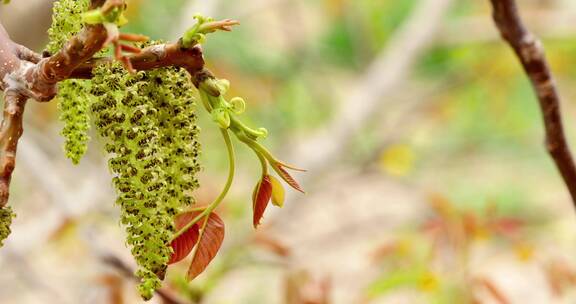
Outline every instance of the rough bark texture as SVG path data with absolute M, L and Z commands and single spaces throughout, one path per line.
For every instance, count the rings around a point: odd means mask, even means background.
M 494 20 L 504 40 L 508 42 L 516 54 L 530 80 L 538 98 L 543 117 L 546 135 L 546 147 L 554 161 L 571 195 L 574 204 L 576 207 L 576 167 L 565 137 L 561 115 L 560 104 L 560 97 L 552 74 L 546 59 L 543 47 L 540 41 L 526 29 L 519 15 L 517 6 L 514 0 L 491 0 Z
M 185 68 L 192 75 L 201 70 L 204 66 L 204 61 L 201 48 L 198 46 L 191 48 L 182 48 L 179 43 L 164 44 L 156 45 L 145 48 L 139 53 L 128 56 L 134 70 L 148 70 L 161 67 L 172 66 L 177 66 Z M 76 68 L 69 77 L 74 78 L 88 79 L 92 77 L 92 69 L 96 66 L 103 63 L 114 60 L 110 58 L 95 58 L 85 62 Z
M 4 207 L 7 203 L 9 195 L 9 187 L 12 174 L 15 167 L 15 160 L 18 141 L 23 132 L 23 115 L 26 98 L 16 91 L 9 90 L 4 92 L 4 108 L 2 122 L 0 125 L 0 207 Z

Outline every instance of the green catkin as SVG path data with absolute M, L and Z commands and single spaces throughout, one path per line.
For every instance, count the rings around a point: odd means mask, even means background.
M 186 205 L 193 202 L 190 192 L 199 186 L 195 176 L 199 169 L 197 161 L 199 146 L 197 139 L 198 129 L 196 125 L 195 106 L 191 91 L 190 81 L 185 71 L 177 68 L 164 68 L 146 72 L 141 71 L 133 75 L 128 74 L 118 62 L 112 65 L 100 66 L 94 70 L 92 93 L 95 97 L 91 108 L 99 134 L 107 141 L 105 148 L 110 155 L 109 167 L 115 175 L 113 182 L 118 194 L 117 203 L 121 208 L 121 222 L 125 225 L 127 233 L 127 242 L 139 266 L 136 274 L 141 280 L 139 290 L 143 298 L 149 299 L 163 278 L 171 252 L 170 241 L 174 233 L 173 218 Z
M 64 149 L 66 155 L 74 164 L 78 164 L 80 160 L 87 150 L 87 143 L 90 139 L 88 133 L 90 126 L 89 106 L 91 97 L 90 92 L 90 82 L 83 80 L 69 80 L 60 84 L 58 95 L 55 97 L 60 115 L 58 119 L 65 124 L 60 134 L 65 138 Z
M 4 246 L 3 245 L 3 241 L 8 237 L 11 232 L 10 226 L 15 215 L 12 210 L 11 207 L 7 206 L 6 207 L 0 208 L 0 247 Z
M 87 10 L 89 6 L 89 0 L 60 0 L 54 2 L 53 7 L 52 24 L 48 31 L 49 41 L 46 50 L 51 53 L 55 53 L 64 46 L 65 42 L 68 41 L 71 36 L 79 32 L 82 27 L 82 19 L 81 14 Z
M 136 274 L 141 280 L 138 288 L 143 299 L 150 299 L 154 291 L 159 288 L 166 271 L 167 263 L 172 252 L 170 241 L 175 232 L 174 216 L 186 206 L 195 202 L 191 193 L 199 186 L 196 176 L 199 170 L 198 155 L 200 150 L 192 85 L 188 73 L 183 69 L 170 67 L 128 74 L 119 62 L 95 67 L 91 81 L 69 80 L 60 83 L 57 98 L 61 121 L 65 124 L 61 134 L 65 137 L 65 154 L 76 164 L 85 152 L 88 139 L 87 131 L 92 120 L 98 133 L 105 141 L 105 148 L 109 155 L 109 167 L 114 175 L 113 184 L 118 194 L 116 202 L 121 210 L 121 221 L 127 232 L 127 243 L 138 265 Z M 59 0 L 54 3 L 53 23 L 49 31 L 50 42 L 46 49 L 51 53 L 58 51 L 70 37 L 82 29 L 81 15 L 89 6 L 89 0 Z M 98 54 L 105 54 L 105 49 Z
M 58 84 L 58 93 L 56 97 L 60 114 L 59 118 L 64 125 L 61 135 L 65 138 L 64 150 L 66 155 L 74 164 L 78 164 L 80 160 L 87 150 L 87 144 L 90 139 L 88 135 L 90 124 L 90 119 L 88 111 L 90 100 L 90 82 L 85 80 L 66 80 Z M 52 24 L 48 31 L 49 38 L 49 42 L 46 49 L 49 53 L 54 53 L 61 49 L 70 38 L 81 30 L 83 25 L 81 16 L 89 7 L 89 0 L 60 0 L 54 2 L 53 7 Z M 104 50 L 99 52 L 100 56 L 107 51 Z

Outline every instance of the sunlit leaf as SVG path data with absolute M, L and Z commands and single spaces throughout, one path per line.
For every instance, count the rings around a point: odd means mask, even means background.
M 397 288 L 404 287 L 414 287 L 418 286 L 421 281 L 422 275 L 422 269 L 401 269 L 386 273 L 383 277 L 377 280 L 369 287 L 367 291 L 367 295 L 371 298 L 378 297 L 383 295 Z
M 253 225 L 255 229 L 258 226 L 266 208 L 271 198 L 272 194 L 272 186 L 269 175 L 265 175 L 259 182 L 256 187 L 253 197 Z
M 424 272 L 421 276 L 419 280 L 418 286 L 421 290 L 429 292 L 436 291 L 439 287 L 439 279 L 437 275 L 432 272 L 428 271 L 429 272 Z
M 223 221 L 217 214 L 211 213 L 208 217 L 206 225 L 200 236 L 194 256 L 188 270 L 187 277 L 189 281 L 194 279 L 205 270 L 208 265 L 213 259 L 215 257 L 221 246 L 224 238 L 225 230 Z
M 514 251 L 517 257 L 520 261 L 525 261 L 523 262 L 529 261 L 533 258 L 535 249 L 532 245 L 524 242 L 520 242 L 514 245 Z
M 195 224 L 171 242 L 171 246 L 173 249 L 173 253 L 168 263 L 168 264 L 172 264 L 177 262 L 185 258 L 192 250 L 194 246 L 197 243 L 199 235 L 199 228 L 198 224 Z M 193 212 L 185 212 L 178 215 L 175 219 L 175 225 L 176 231 L 178 231 L 200 214 L 200 211 L 195 211 Z
M 401 144 L 396 144 L 398 145 L 393 145 L 384 150 L 380 157 L 380 166 L 384 172 L 394 176 L 405 176 L 409 174 L 413 169 L 415 156 L 413 151 L 411 147 L 407 145 Z

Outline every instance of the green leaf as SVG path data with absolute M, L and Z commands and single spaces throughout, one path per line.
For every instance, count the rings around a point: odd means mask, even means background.
M 368 287 L 367 293 L 368 297 L 373 298 L 381 296 L 395 289 L 402 287 L 416 287 L 420 281 L 422 274 L 422 270 L 408 270 L 403 269 L 390 272 L 385 274 L 384 276 L 377 280 Z

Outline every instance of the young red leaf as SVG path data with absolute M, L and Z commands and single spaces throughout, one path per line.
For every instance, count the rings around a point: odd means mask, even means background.
M 271 198 L 272 194 L 272 186 L 269 175 L 265 175 L 262 179 L 256 186 L 255 191 L 253 197 L 253 225 L 255 229 L 258 226 L 266 208 Z
M 211 213 L 208 218 L 204 229 L 201 233 L 194 256 L 188 270 L 187 277 L 189 281 L 195 278 L 203 272 L 216 255 L 222 244 L 224 237 L 225 230 L 223 221 L 217 214 Z M 199 222 L 203 223 L 205 219 L 203 219 Z
M 197 243 L 199 235 L 199 228 L 198 224 L 195 224 L 186 231 L 171 242 L 171 246 L 173 249 L 173 253 L 170 258 L 168 264 L 172 264 L 177 262 L 185 258 L 192 250 L 195 244 Z M 193 212 L 185 212 L 180 214 L 176 216 L 175 221 L 175 227 L 177 232 L 201 213 L 198 210 Z

